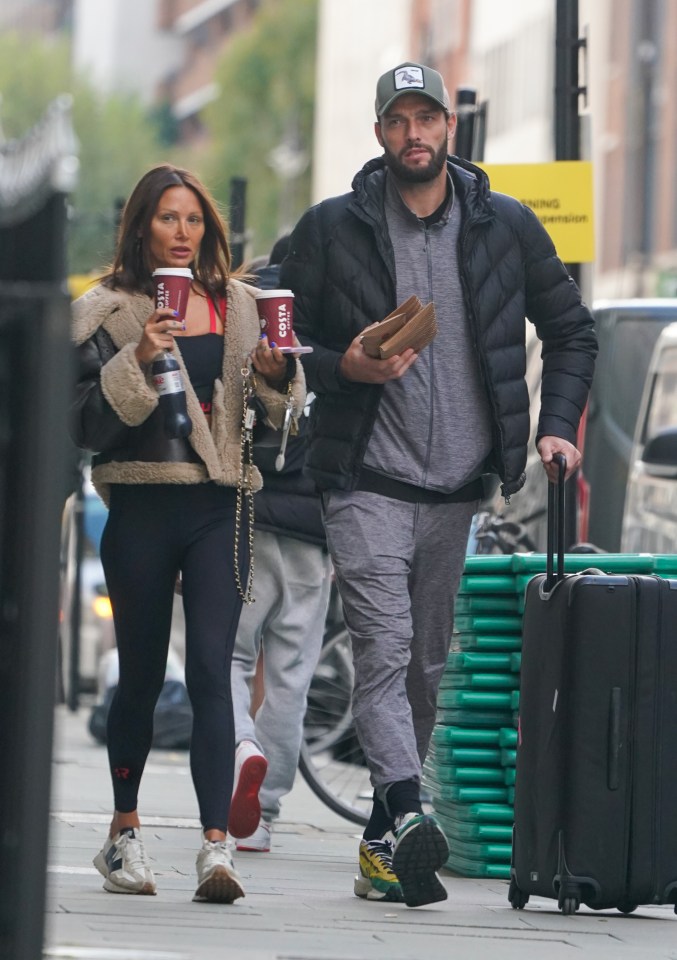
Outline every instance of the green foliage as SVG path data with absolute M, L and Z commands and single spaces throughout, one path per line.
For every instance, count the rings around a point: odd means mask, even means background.
M 231 176 L 247 177 L 247 227 L 257 253 L 266 253 L 282 230 L 292 226 L 309 203 L 318 0 L 263 0 L 250 28 L 232 39 L 214 77 L 222 93 L 205 113 L 207 140 L 189 146 L 175 143 L 178 130 L 166 103 L 147 112 L 135 97 L 99 95 L 86 77 L 73 75 L 68 38 L 57 41 L 10 33 L 0 34 L 0 128 L 7 139 L 23 136 L 39 119 L 48 105 L 59 93 L 71 93 L 74 98 L 74 125 L 80 144 L 80 174 L 74 198 L 69 249 L 69 272 L 82 273 L 98 269 L 110 261 L 114 245 L 116 200 L 125 198 L 142 173 L 155 163 L 168 161 L 187 166 L 205 179 L 227 211 Z M 271 151 L 285 142 L 306 159 L 305 169 L 285 182 L 271 166 Z
M 292 226 L 309 203 L 310 190 L 317 20 L 317 0 L 265 0 L 250 29 L 234 38 L 220 64 L 215 78 L 221 94 L 205 113 L 205 121 L 212 143 L 211 153 L 207 161 L 210 185 L 226 209 L 229 197 L 229 179 L 235 175 L 247 178 L 247 229 L 254 242 L 254 254 L 266 253 L 281 231 Z M 303 171 L 285 182 L 271 166 L 271 150 L 286 142 L 306 157 L 307 163 Z
M 105 265 L 112 258 L 115 236 L 115 202 L 124 201 L 139 178 L 152 164 L 166 160 L 166 148 L 161 147 L 154 129 L 142 107 L 134 98 L 117 96 L 103 99 L 82 87 L 75 95 L 75 128 L 81 143 L 80 155 L 81 171 L 79 186 L 75 197 L 71 250 L 73 273 Z
M 100 268 L 110 260 L 113 251 L 115 226 L 114 206 L 117 198 L 125 198 L 142 173 L 151 165 L 164 159 L 166 150 L 160 145 L 154 125 L 134 98 L 116 96 L 100 97 L 85 78 L 75 76 L 71 69 L 68 41 L 51 42 L 25 35 L 3 34 L 0 38 L 0 121 L 5 139 L 21 137 L 39 120 L 49 103 L 60 93 L 71 93 L 74 99 L 74 126 L 80 145 L 80 170 L 78 186 L 73 199 L 73 216 L 69 241 L 69 272 L 83 273 Z
M 172 147 L 177 144 L 180 134 L 180 126 L 173 113 L 171 103 L 168 99 L 161 102 L 150 109 L 149 116 L 157 128 L 158 137 L 161 143 L 168 147 Z

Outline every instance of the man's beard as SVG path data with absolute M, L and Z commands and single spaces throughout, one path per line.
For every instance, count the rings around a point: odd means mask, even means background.
M 431 157 L 429 164 L 424 167 L 410 167 L 406 165 L 391 151 L 385 146 L 383 147 L 386 164 L 397 180 L 410 183 L 423 183 L 435 179 L 446 164 L 447 154 L 447 144 L 446 139 Z M 407 150 L 412 148 L 407 146 Z

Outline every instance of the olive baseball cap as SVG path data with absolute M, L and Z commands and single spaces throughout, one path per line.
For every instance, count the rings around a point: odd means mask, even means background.
M 381 117 L 401 95 L 412 93 L 419 93 L 428 97 L 441 107 L 447 114 L 451 113 L 449 96 L 440 73 L 431 68 L 424 65 L 412 62 L 405 62 L 388 71 L 381 76 L 377 82 L 375 108 L 377 117 Z

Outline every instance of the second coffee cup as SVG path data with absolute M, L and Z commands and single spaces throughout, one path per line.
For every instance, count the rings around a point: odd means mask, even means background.
M 155 300 L 156 308 L 169 308 L 176 311 L 178 319 L 184 320 L 193 276 L 192 272 L 189 268 L 169 267 L 156 269 L 152 275 L 155 286 Z
M 279 289 L 271 290 L 257 290 L 256 295 L 256 303 L 262 331 L 267 337 L 270 344 L 274 343 L 278 347 L 285 352 L 291 350 L 294 346 L 293 323 L 293 305 L 294 295 L 291 290 Z

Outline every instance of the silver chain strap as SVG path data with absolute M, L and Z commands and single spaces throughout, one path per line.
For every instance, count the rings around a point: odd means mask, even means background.
M 254 569 L 254 509 L 253 486 L 253 428 L 255 417 L 254 407 L 250 405 L 250 399 L 253 395 L 256 384 L 254 376 L 245 364 L 241 370 L 243 389 L 243 405 L 240 450 L 240 472 L 238 477 L 234 542 L 234 563 L 236 587 L 241 598 L 246 605 L 255 602 L 252 592 Z M 246 588 L 243 588 L 240 572 L 239 556 L 240 534 L 242 526 L 242 511 L 245 495 L 248 499 L 248 527 L 249 569 Z

